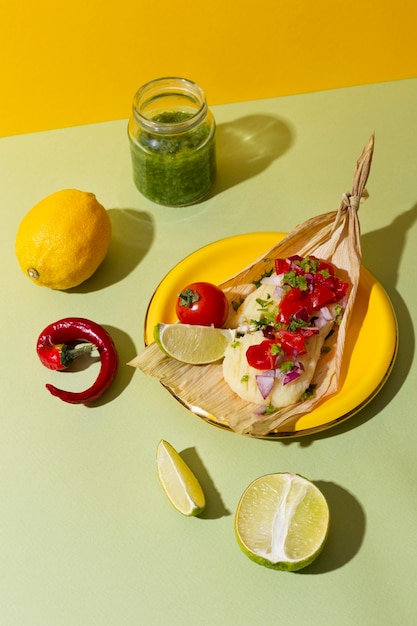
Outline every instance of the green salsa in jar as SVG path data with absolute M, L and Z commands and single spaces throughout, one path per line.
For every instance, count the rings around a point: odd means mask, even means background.
M 207 106 L 203 91 L 196 84 L 184 79 L 168 78 L 150 82 L 136 93 L 133 108 L 133 115 L 129 123 L 129 132 L 134 182 L 140 192 L 149 199 L 159 204 L 171 206 L 185 206 L 198 202 L 208 194 L 213 184 L 216 173 L 215 134 L 215 121 Z

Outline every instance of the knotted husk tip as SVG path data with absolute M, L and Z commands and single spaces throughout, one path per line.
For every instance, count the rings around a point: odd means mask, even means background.
M 277 411 L 267 416 L 259 414 L 259 406 L 242 401 L 229 387 L 223 378 L 222 367 L 219 363 L 205 366 L 187 365 L 165 356 L 155 344 L 148 346 L 141 355 L 132 360 L 129 364 L 141 369 L 144 373 L 156 377 L 187 407 L 197 414 L 206 417 L 220 425 L 224 425 L 238 433 L 261 437 L 267 436 L 311 411 L 339 390 L 341 383 L 341 365 L 347 332 L 358 288 L 361 263 L 361 247 L 358 211 L 360 204 L 368 195 L 365 188 L 371 168 L 374 146 L 374 135 L 372 134 L 357 162 L 351 192 L 343 194 L 338 210 L 325 213 L 309 219 L 298 226 L 275 246 L 247 267 L 221 284 L 230 303 L 245 296 L 256 288 L 252 282 L 258 280 L 264 271 L 266 258 L 285 258 L 297 254 L 301 256 L 313 255 L 332 263 L 342 279 L 348 280 L 351 286 L 341 324 L 334 336 L 330 353 L 320 358 L 312 383 L 316 385 L 314 397 Z

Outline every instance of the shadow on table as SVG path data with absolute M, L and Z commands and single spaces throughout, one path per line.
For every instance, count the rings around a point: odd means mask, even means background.
M 186 448 L 181 452 L 181 456 L 198 479 L 205 494 L 206 498 L 206 509 L 198 516 L 202 519 L 216 519 L 231 515 L 231 513 L 224 504 L 220 494 L 217 489 L 212 479 L 200 458 L 195 448 Z
M 362 239 L 363 263 L 372 274 L 381 282 L 391 301 L 397 318 L 399 341 L 400 346 L 392 372 L 385 384 L 373 400 L 358 413 L 339 425 L 314 435 L 303 437 L 281 440 L 284 444 L 298 443 L 302 448 L 310 445 L 316 440 L 336 436 L 360 426 L 377 415 L 388 406 L 392 399 L 397 395 L 408 376 L 413 362 L 415 347 L 415 335 L 413 319 L 405 301 L 397 290 L 396 286 L 401 264 L 401 258 L 407 242 L 407 232 L 417 219 L 417 203 L 408 211 L 397 217 L 389 226 L 363 235 Z M 412 269 L 404 268 L 403 272 L 412 271 Z
M 242 182 L 255 176 L 263 171 L 275 160 L 284 154 L 292 144 L 293 139 L 291 129 L 285 122 L 271 115 L 250 115 L 228 123 L 219 124 L 216 132 L 217 176 L 211 196 L 216 195 Z
M 112 227 L 112 236 L 107 256 L 92 277 L 77 287 L 70 289 L 67 293 L 89 293 L 103 289 L 120 281 L 130 274 L 146 255 L 150 248 L 154 237 L 154 228 L 152 217 L 145 212 L 127 208 L 108 209 Z
M 88 404 L 86 408 L 94 408 L 111 402 L 123 392 L 130 382 L 135 372 L 135 368 L 125 365 L 130 360 L 137 350 L 132 340 L 128 334 L 118 328 L 103 324 L 103 325 L 112 338 L 116 346 L 119 358 L 119 366 L 114 381 L 106 392 L 98 399 L 94 402 Z
M 328 503 L 330 512 L 330 520 L 329 534 L 322 552 L 310 566 L 295 573 L 307 575 L 322 574 L 338 569 L 350 561 L 358 552 L 362 544 L 365 533 L 366 523 L 365 514 L 362 507 L 353 495 L 335 483 L 323 481 L 315 481 L 316 485 L 323 493 Z

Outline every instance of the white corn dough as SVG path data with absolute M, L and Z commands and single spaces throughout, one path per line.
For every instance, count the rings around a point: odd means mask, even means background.
M 230 318 L 230 327 L 235 328 L 248 324 L 252 320 L 259 320 L 261 313 L 261 307 L 257 300 L 257 299 L 266 300 L 272 299 L 276 308 L 279 301 L 273 298 L 274 289 L 273 285 L 262 284 L 261 286 L 247 296 L 242 304 L 238 309 L 234 316 Z M 271 305 L 272 310 L 273 305 Z

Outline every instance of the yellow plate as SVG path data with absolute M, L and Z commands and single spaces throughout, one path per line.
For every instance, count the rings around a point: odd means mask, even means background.
M 309 413 L 302 416 L 293 426 L 286 425 L 269 434 L 267 438 L 293 437 L 317 432 L 333 426 L 350 417 L 361 409 L 378 393 L 390 374 L 397 352 L 397 324 L 392 305 L 384 289 L 368 270 L 362 266 L 358 291 L 345 346 L 342 376 L 343 384 L 340 392 Z M 196 251 L 176 265 L 159 284 L 149 304 L 145 322 L 145 344 L 153 342 L 153 328 L 159 322 L 172 323 L 176 321 L 175 305 L 178 293 L 189 283 L 202 280 L 219 284 L 244 268 L 270 249 L 284 237 L 284 233 L 262 232 L 235 236 L 214 242 Z M 224 427 L 214 416 L 207 415 L 203 407 L 187 407 L 196 415 L 217 426 Z

